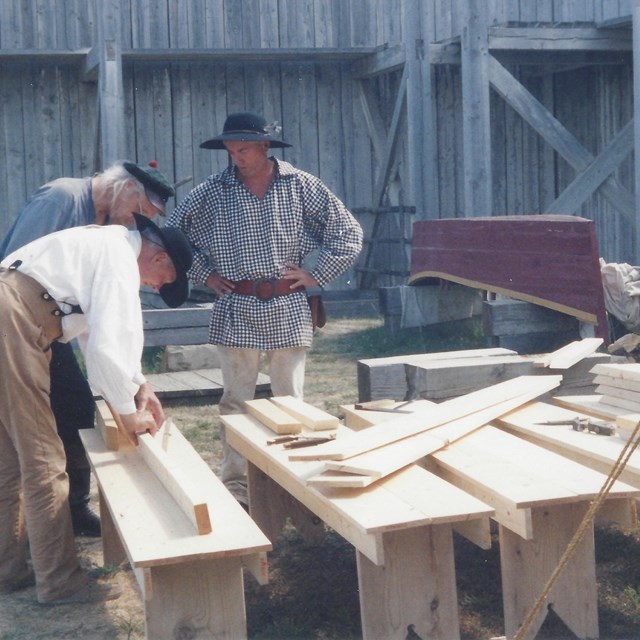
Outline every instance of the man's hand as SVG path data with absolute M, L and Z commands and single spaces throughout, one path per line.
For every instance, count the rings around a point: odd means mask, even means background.
M 147 381 L 140 386 L 135 398 L 136 407 L 138 411 L 147 411 L 151 413 L 159 429 L 165 421 L 165 415 L 160 401 Z
M 315 278 L 307 271 L 292 263 L 285 263 L 286 269 L 283 273 L 282 278 L 291 281 L 291 288 L 293 289 L 301 287 L 312 288 L 319 287 L 319 285 Z
M 207 279 L 205 283 L 206 286 L 211 289 L 220 297 L 232 292 L 235 286 L 233 282 L 221 276 L 217 273 L 213 271 Z
M 138 446 L 138 436 L 148 432 L 153 436 L 158 432 L 158 427 L 154 418 L 150 412 L 146 411 L 137 411 L 131 414 L 120 414 L 120 418 L 123 426 L 129 438 L 134 445 Z

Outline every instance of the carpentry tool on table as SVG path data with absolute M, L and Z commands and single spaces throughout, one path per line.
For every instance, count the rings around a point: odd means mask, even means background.
M 391 404 L 395 404 L 395 401 L 389 401 L 384 400 L 380 401 L 373 401 L 361 403 L 356 403 L 353 407 L 357 410 L 362 410 L 406 414 L 411 413 L 411 411 L 401 410 L 401 407 L 405 406 L 411 403 L 411 400 L 403 402 L 395 406 L 390 406 Z
M 283 444 L 285 449 L 300 448 L 325 443 L 335 439 L 335 435 L 325 436 L 313 436 L 291 435 L 283 435 L 267 441 L 267 445 Z
M 552 420 L 536 423 L 543 425 L 571 425 L 573 430 L 580 431 L 586 430 L 592 433 L 609 436 L 613 435 L 615 432 L 615 426 L 609 423 L 599 421 L 595 421 L 590 418 L 575 416 L 574 418 L 563 420 Z

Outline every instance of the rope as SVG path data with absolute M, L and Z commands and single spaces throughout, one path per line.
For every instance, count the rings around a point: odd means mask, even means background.
M 512 640 L 523 640 L 526 634 L 540 610 L 549 593 L 580 543 L 591 524 L 596 512 L 627 464 L 630 457 L 640 443 L 640 420 L 636 425 L 634 430 L 621 452 L 610 473 L 599 492 L 591 504 L 558 564 L 546 584 L 541 594 L 529 612 Z

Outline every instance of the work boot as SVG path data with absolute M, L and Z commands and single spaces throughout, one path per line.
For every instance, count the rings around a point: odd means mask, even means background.
M 14 577 L 10 582 L 0 582 L 0 595 L 6 595 L 25 588 L 30 587 L 35 585 L 35 574 L 31 569 L 27 569 L 23 575 Z
M 67 473 L 69 477 L 69 502 L 74 533 L 76 536 L 101 537 L 101 528 L 100 519 L 88 506 L 89 501 L 90 483 L 91 473 L 89 469 L 67 468 Z
M 63 597 L 45 601 L 39 601 L 39 604 L 51 606 L 70 604 L 81 604 L 98 603 L 116 599 L 120 597 L 122 593 L 122 589 L 119 584 L 110 582 L 98 582 L 95 578 L 89 577 L 84 585 L 75 592 Z
M 71 515 L 74 534 L 78 536 L 97 537 L 101 537 L 101 525 L 99 517 L 92 511 L 86 503 L 82 503 L 71 507 Z

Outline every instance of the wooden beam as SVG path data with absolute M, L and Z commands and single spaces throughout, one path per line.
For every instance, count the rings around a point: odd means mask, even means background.
M 98 17 L 98 42 L 96 46 L 99 58 L 98 91 L 101 143 L 101 166 L 105 167 L 126 156 L 124 93 L 122 75 L 121 47 L 119 29 L 119 20 L 121 13 L 120 0 L 104 0 L 99 4 Z
M 63 49 L 0 49 L 0 64 L 16 63 L 23 64 L 32 62 L 39 65 L 46 65 L 51 64 L 56 65 L 75 64 L 79 64 L 83 62 L 87 56 L 90 50 L 86 49 L 69 50 Z
M 590 27 L 572 27 L 550 26 L 528 27 L 508 27 L 496 26 L 489 28 L 489 45 L 492 50 L 559 51 L 574 51 L 578 50 L 597 51 L 630 51 L 632 47 L 631 35 L 616 29 L 601 29 Z
M 491 55 L 488 63 L 490 84 L 520 116 L 577 171 L 585 171 L 595 158 L 577 139 L 573 134 L 569 131 L 520 83 Z M 634 197 L 612 177 L 608 177 L 601 187 L 602 194 L 608 199 L 615 208 L 626 216 L 635 216 L 635 206 Z
M 400 45 L 390 46 L 386 43 L 383 47 L 379 47 L 373 52 L 368 54 L 363 58 L 353 63 L 351 68 L 353 76 L 360 79 L 365 79 L 392 72 L 401 69 L 405 63 L 405 47 Z
M 139 436 L 138 451 L 154 474 L 172 497 L 191 522 L 199 536 L 211 533 L 212 527 L 205 493 L 190 478 L 188 469 L 181 466 L 177 460 L 172 459 L 170 446 L 169 451 L 165 452 L 160 443 L 163 437 L 161 429 L 155 438 L 149 434 Z M 169 434 L 170 438 L 182 437 L 175 428 L 174 433 Z
M 403 73 L 397 95 L 391 122 L 385 146 L 385 151 L 382 160 L 381 165 L 374 189 L 374 206 L 378 207 L 382 205 L 383 198 L 385 193 L 392 164 L 394 158 L 394 154 L 403 115 L 405 110 L 408 70 L 405 66 Z
M 439 210 L 439 193 L 436 176 L 436 157 L 435 144 L 437 136 L 433 112 L 432 81 L 429 44 L 425 41 L 426 25 L 430 24 L 431 3 L 424 3 L 419 0 L 413 0 L 404 3 L 403 21 L 406 45 L 406 64 L 408 69 L 407 86 L 407 132 L 409 151 L 409 157 L 413 159 L 409 164 L 411 199 L 418 212 L 418 218 L 429 217 L 428 212 L 432 215 Z
M 384 141 L 382 133 L 385 129 L 383 121 L 369 82 L 365 79 L 357 81 L 358 94 L 369 136 L 373 145 L 375 154 L 378 158 L 382 159 L 384 154 Z
M 298 434 L 302 429 L 302 425 L 301 421 L 279 407 L 268 399 L 264 398 L 245 401 L 245 405 L 247 412 L 255 417 L 277 434 Z
M 349 62 L 372 57 L 388 49 L 379 50 L 374 47 L 353 47 L 337 48 L 325 47 L 275 48 L 266 48 L 193 49 L 172 48 L 154 49 L 123 49 L 121 52 L 123 63 L 165 63 L 174 62 L 226 64 L 230 62 L 245 63 L 271 63 L 278 62 L 282 63 L 291 62 L 295 63 L 306 62 Z M 389 50 L 391 55 L 398 55 L 394 50 Z
M 480 0 L 469 0 L 462 4 L 462 25 L 463 23 L 461 58 L 462 90 L 463 142 L 464 186 L 464 213 L 465 217 L 482 216 L 491 216 L 493 212 L 490 109 L 488 65 L 489 56 L 487 28 L 485 22 L 486 4 Z
M 277 396 L 271 398 L 270 401 L 284 412 L 291 416 L 308 428 L 314 431 L 337 429 L 340 423 L 338 418 L 318 408 L 292 396 Z
M 636 1 L 633 6 L 633 28 L 632 30 L 633 38 L 633 105 L 634 121 L 639 124 L 634 128 L 634 149 L 635 153 L 634 172 L 635 198 L 633 203 L 634 213 L 636 217 L 635 230 L 635 254 L 636 258 L 635 263 L 640 262 L 640 221 L 637 216 L 640 215 L 640 152 L 640 2 Z
M 634 121 L 632 118 L 585 170 L 578 174 L 572 182 L 545 211 L 545 213 L 560 214 L 567 214 L 576 212 L 583 202 L 589 198 L 629 154 L 633 151 L 634 145 L 633 131 L 634 127 Z M 632 222 L 636 217 L 631 217 Z

